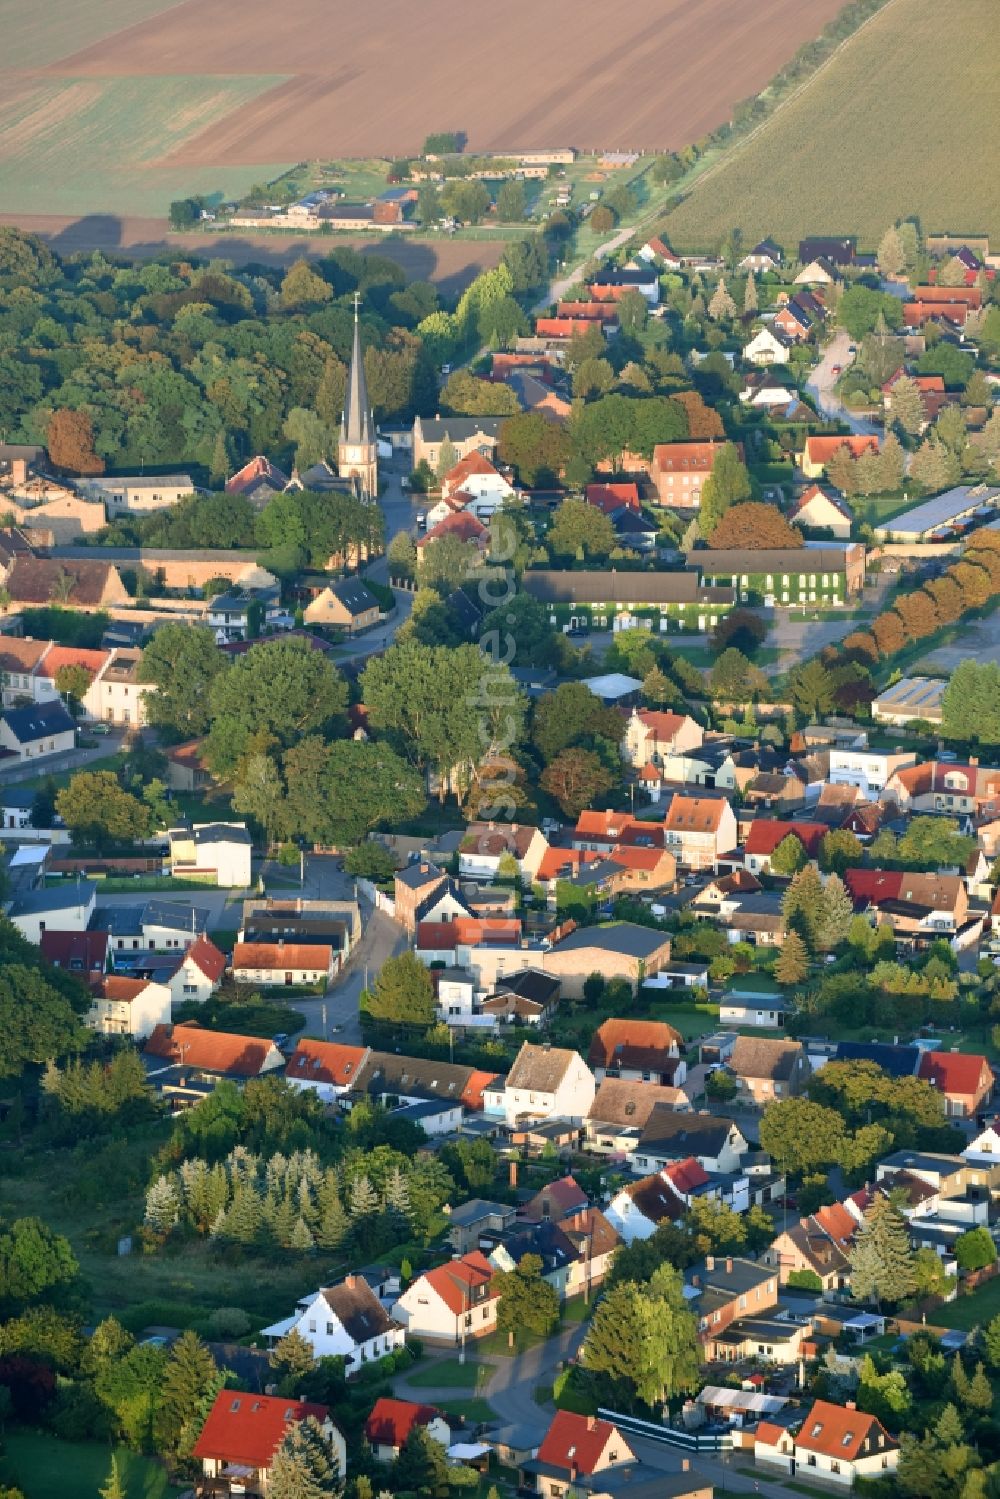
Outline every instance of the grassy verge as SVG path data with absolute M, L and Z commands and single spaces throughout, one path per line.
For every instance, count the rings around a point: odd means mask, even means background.
M 496 1413 L 486 1400 L 480 1397 L 473 1397 L 453 1400 L 449 1399 L 436 1402 L 438 1406 L 444 1413 L 459 1417 L 473 1423 L 488 1423 L 496 1420 Z
M 967 1331 L 976 1326 L 985 1327 L 1000 1311 L 1000 1276 L 987 1282 L 970 1295 L 960 1296 L 953 1302 L 942 1306 L 934 1311 L 932 1320 L 938 1325 Z
M 467 1362 L 463 1364 L 456 1358 L 450 1358 L 418 1369 L 412 1374 L 407 1376 L 407 1383 L 413 1388 L 432 1388 L 482 1390 L 491 1376 L 494 1366 L 489 1363 Z

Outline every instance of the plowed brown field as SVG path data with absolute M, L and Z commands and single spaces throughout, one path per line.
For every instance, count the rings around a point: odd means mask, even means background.
M 628 4 L 581 5 L 578 0 L 509 0 L 505 5 L 372 0 L 364 4 L 315 0 L 188 0 L 48 64 L 46 73 L 62 77 L 178 75 L 285 75 L 287 79 L 176 146 L 164 161 L 171 166 L 241 166 L 324 157 L 415 153 L 430 130 L 463 129 L 473 150 L 562 146 L 603 149 L 675 147 L 693 140 L 729 117 L 733 103 L 763 87 L 781 64 L 838 12 L 843 0 L 633 0 Z

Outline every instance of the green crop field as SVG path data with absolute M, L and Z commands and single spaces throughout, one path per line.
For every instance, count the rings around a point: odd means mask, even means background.
M 666 221 L 668 237 L 677 249 L 710 248 L 735 225 L 749 244 L 768 234 L 789 249 L 805 234 L 857 234 L 865 248 L 875 248 L 889 222 L 917 215 L 925 232 L 986 233 L 1000 237 L 1000 99 L 995 79 L 1000 46 L 1000 9 L 994 0 L 961 0 L 943 7 L 938 0 L 894 0 L 752 138 L 734 148 Z
M 172 151 L 196 133 L 246 105 L 278 80 L 272 77 L 160 77 L 37 79 L 14 93 L 0 122 L 0 200 L 6 212 L 67 215 L 91 213 L 163 214 L 171 198 L 195 192 L 239 192 L 261 177 L 276 175 L 278 168 L 213 168 L 157 165 Z
M 43 67 L 93 44 L 123 28 L 134 25 L 170 8 L 178 0 L 73 0 L 69 3 L 51 5 L 29 4 L 24 0 L 0 0 L 0 33 L 3 37 L 2 65 L 4 69 Z

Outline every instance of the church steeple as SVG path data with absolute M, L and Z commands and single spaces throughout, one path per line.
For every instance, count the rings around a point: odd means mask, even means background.
M 355 292 L 354 300 L 355 308 L 352 355 L 341 426 L 341 443 L 355 448 L 374 442 L 374 426 L 367 388 L 360 334 L 359 313 L 359 294 Z

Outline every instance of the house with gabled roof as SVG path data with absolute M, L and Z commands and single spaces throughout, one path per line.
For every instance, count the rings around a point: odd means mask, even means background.
M 591 1481 L 601 1488 L 597 1476 L 636 1461 L 635 1455 L 620 1431 L 609 1421 L 593 1416 L 584 1416 L 568 1411 L 557 1411 L 534 1459 L 522 1464 L 519 1474 L 523 1486 L 548 1499 L 556 1499 L 572 1491 L 577 1493 L 580 1482 Z
M 285 1074 L 286 1081 L 297 1089 L 314 1091 L 323 1102 L 330 1102 L 353 1087 L 363 1062 L 369 1054 L 369 1047 L 328 1042 L 301 1037 L 286 1065 Z
M 52 966 L 74 974 L 89 985 L 99 981 L 107 971 L 110 956 L 108 933 L 101 931 L 62 931 L 51 929 L 41 933 L 39 947 L 43 959 Z
M 418 1427 L 424 1428 L 430 1437 L 445 1448 L 450 1446 L 452 1438 L 451 1428 L 443 1414 L 435 1406 L 384 1396 L 380 1396 L 364 1424 L 364 1432 L 376 1461 L 387 1464 L 395 1461 L 411 1432 Z
M 798 1223 L 781 1231 L 761 1257 L 764 1262 L 778 1269 L 780 1284 L 786 1285 L 791 1274 L 810 1272 L 819 1278 L 824 1292 L 847 1289 L 850 1278 L 850 1251 L 859 1227 L 855 1219 L 840 1203 L 834 1203 L 829 1209 L 801 1218 Z
M 870 912 L 877 924 L 891 924 L 897 943 L 923 946 L 939 938 L 953 939 L 965 923 L 968 914 L 969 900 L 964 880 L 960 875 L 874 869 L 847 869 L 844 874 L 844 881 L 857 912 Z
M 422 558 L 427 547 L 437 540 L 449 537 L 473 544 L 482 556 L 490 546 L 490 529 L 467 509 L 461 509 L 446 516 L 422 535 L 417 542 L 418 557 Z
M 825 823 L 758 818 L 752 825 L 744 843 L 744 865 L 753 874 L 769 874 L 771 870 L 771 859 L 777 849 L 787 837 L 796 837 L 801 844 L 805 855 L 810 861 L 818 858 L 820 846 L 829 829 Z
M 381 618 L 381 604 L 362 579 L 357 577 L 347 577 L 330 583 L 308 603 L 302 615 L 307 625 L 331 625 L 345 630 L 351 636 L 375 626 Z
M 685 1205 L 661 1172 L 654 1172 L 638 1180 L 626 1183 L 615 1193 L 606 1209 L 606 1215 L 624 1242 L 628 1244 L 651 1237 L 660 1223 L 677 1221 L 685 1213 Z
M 523 884 L 528 888 L 538 876 L 538 870 L 549 847 L 547 838 L 540 829 L 529 824 L 486 822 L 472 822 L 467 827 L 458 851 L 460 876 L 475 879 L 495 880 L 498 876 L 501 859 L 507 854 L 517 860 Z
M 783 365 L 789 362 L 793 341 L 780 326 L 767 325 L 759 329 L 743 347 L 742 352 L 743 360 L 760 368 L 766 368 L 778 365 Z
M 740 1097 L 758 1106 L 792 1096 L 800 1091 L 810 1073 L 809 1063 L 801 1043 L 797 1041 L 742 1035 L 737 1037 L 728 1065 L 737 1082 Z
M 240 1082 L 263 1075 L 282 1066 L 284 1059 L 272 1041 L 250 1036 L 204 1029 L 191 1020 L 172 1024 L 164 1023 L 156 1026 L 148 1037 L 142 1051 L 142 1059 L 152 1084 L 159 1088 L 164 1077 L 175 1069 L 198 1077 L 214 1079 L 226 1078 Z
M 823 1400 L 816 1400 L 797 1429 L 767 1421 L 760 1422 L 754 1435 L 754 1455 L 757 1466 L 803 1477 L 812 1474 L 820 1481 L 845 1488 L 853 1488 L 859 1478 L 868 1480 L 887 1479 L 897 1470 L 900 1452 L 899 1446 L 875 1416 L 857 1410 L 854 1401 L 839 1405 Z
M 629 1019 L 610 1018 L 602 1023 L 593 1036 L 586 1060 L 599 1084 L 607 1078 L 674 1086 L 683 1083 L 686 1073 L 686 1065 L 681 1056 L 683 1041 L 681 1034 L 666 1022 Z
M 6 708 L 0 715 L 0 757 L 10 761 L 18 760 L 24 763 L 70 752 L 76 744 L 76 727 L 74 719 L 61 701 L 53 700 L 28 706 Z
M 579 1126 L 588 1114 L 595 1094 L 594 1078 L 579 1054 L 572 1050 L 524 1042 L 506 1078 L 496 1078 L 484 1091 L 484 1109 L 487 1114 L 502 1114 L 509 1126 L 521 1120 L 564 1119 Z
M 765 272 L 778 269 L 783 263 L 783 251 L 771 238 L 765 238 L 744 256 L 739 263 L 739 269 L 745 272 Z
M 778 1278 L 774 1268 L 746 1259 L 708 1255 L 702 1264 L 694 1266 L 684 1274 L 689 1307 L 698 1319 L 700 1341 L 705 1359 L 732 1361 L 742 1356 L 732 1345 L 720 1341 L 733 1324 L 767 1316 L 775 1311 L 778 1303 Z
M 294 1330 L 309 1344 L 315 1358 L 342 1357 L 345 1361 L 345 1372 L 348 1377 L 405 1345 L 405 1329 L 390 1316 L 363 1276 L 351 1274 L 335 1285 L 323 1288 L 300 1299 L 295 1313 L 279 1322 L 261 1330 L 270 1347 Z
M 106 974 L 93 987 L 90 1007 L 83 1018 L 86 1025 L 101 1035 L 127 1037 L 138 1040 L 148 1037 L 156 1028 L 169 1022 L 171 1011 L 171 996 L 169 988 L 164 984 L 117 974 Z
M 923 1051 L 921 1055 L 917 1076 L 935 1088 L 943 1095 L 946 1116 L 956 1118 L 973 1118 L 990 1099 L 996 1077 L 984 1055 L 952 1051 Z
M 670 959 L 670 938 L 665 933 L 626 922 L 614 922 L 609 925 L 574 929 L 554 944 L 543 954 L 541 967 L 560 978 L 563 997 L 581 998 L 587 978 L 594 972 L 624 979 L 634 990 L 661 971 Z
M 343 1435 L 333 1422 L 327 1406 L 287 1397 L 251 1394 L 224 1388 L 217 1394 L 193 1449 L 193 1457 L 201 1462 L 204 1482 L 198 1486 L 202 1493 L 239 1495 L 252 1494 L 263 1496 L 267 1494 L 274 1457 L 290 1427 L 311 1417 L 319 1424 L 340 1478 L 347 1475 L 347 1449 Z
M 651 1112 L 629 1160 L 634 1172 L 659 1172 L 672 1163 L 694 1157 L 706 1172 L 718 1174 L 731 1173 L 740 1170 L 742 1158 L 749 1148 L 745 1136 L 732 1120 L 700 1113 L 679 1113 L 657 1104 Z
M 679 441 L 657 444 L 654 449 L 650 473 L 657 489 L 658 503 L 663 506 L 692 510 L 700 507 L 703 484 L 713 470 L 716 459 L 726 445 L 722 438 L 693 441 Z
M 237 984 L 253 984 L 268 988 L 278 988 L 305 985 L 326 984 L 336 970 L 336 954 L 329 944 L 289 943 L 280 940 L 274 943 L 260 942 L 238 942 L 234 945 L 232 966 L 234 979 Z
M 484 1095 L 488 1087 L 503 1081 L 495 1074 L 466 1065 L 379 1051 L 370 1049 L 356 1072 L 351 1092 L 374 1099 L 388 1106 L 437 1101 L 476 1111 L 484 1109 Z
M 691 869 L 715 869 L 721 856 L 734 850 L 738 842 L 736 818 L 729 800 L 724 797 L 693 796 L 678 794 L 673 797 L 663 825 L 665 841 L 677 858 L 679 864 Z
M 849 541 L 855 514 L 844 499 L 823 489 L 817 484 L 811 484 L 799 495 L 789 512 L 789 520 L 808 531 L 822 530 L 828 532 L 837 540 Z
M 227 963 L 226 956 L 205 933 L 200 933 L 180 957 L 156 965 L 155 976 L 168 986 L 173 1005 L 193 1002 L 202 1003 L 209 999 L 219 986 L 225 973 Z
M 675 1111 L 686 1111 L 691 1109 L 691 1098 L 683 1088 L 606 1077 L 600 1084 L 585 1123 L 585 1144 L 589 1151 L 625 1159 L 634 1148 L 654 1108 L 658 1106 Z
M 276 493 L 284 491 L 289 486 L 289 477 L 278 466 L 262 455 L 255 455 L 225 483 L 225 492 L 242 495 L 261 506 Z
M 856 460 L 868 453 L 878 456 L 880 441 L 876 434 L 868 435 L 819 436 L 813 435 L 806 436 L 800 460 L 801 471 L 807 478 L 818 479 L 823 476 L 829 463 L 836 453 L 846 449 L 848 456 Z
M 495 1329 L 499 1291 L 494 1285 L 495 1273 L 493 1267 L 482 1253 L 476 1250 L 424 1272 L 416 1278 L 396 1302 L 394 1313 L 409 1335 L 435 1342 L 460 1346 L 467 1340 L 484 1336 Z
M 666 757 L 700 748 L 704 741 L 704 729 L 690 715 L 674 712 L 643 709 L 634 709 L 625 727 L 621 748 L 623 762 L 634 767 L 642 767 L 650 764 L 661 765 Z

